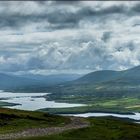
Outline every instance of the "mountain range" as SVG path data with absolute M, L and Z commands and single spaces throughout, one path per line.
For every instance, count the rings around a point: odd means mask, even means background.
M 35 88 L 52 86 L 60 83 L 71 81 L 76 79 L 82 76 L 79 74 L 63 74 L 47 75 L 31 74 L 26 74 L 18 75 L 10 74 L 0 73 L 0 90 L 10 90 L 23 89 L 24 91 L 24 88 L 33 88 L 33 87 Z
M 22 75 L 18 76 L 12 75 L 0 74 L 0 89 L 8 90 L 16 92 L 49 92 L 54 94 L 49 95 L 49 98 L 52 99 L 59 100 L 63 100 L 63 98 L 67 99 L 72 96 L 74 95 L 74 97 L 78 98 L 82 96 L 84 101 L 84 97 L 89 96 L 87 97 L 96 98 L 118 98 L 130 96 L 140 97 L 140 66 L 135 67 L 124 71 L 119 71 L 105 70 L 92 72 L 83 76 L 81 75 L 68 74 L 52 75 L 46 76 L 29 74 L 27 75 Z
M 54 86 L 47 89 L 47 91 L 48 91 L 54 94 L 51 94 L 49 96 L 50 100 L 64 101 L 73 102 L 87 103 L 87 100 L 89 103 L 91 99 L 92 103 L 94 100 L 117 99 L 122 98 L 133 97 L 140 98 L 140 66 L 138 66 L 127 70 L 121 71 L 114 71 L 108 70 L 96 71 L 83 76 L 73 81 L 67 82 L 63 84 L 60 84 L 54 87 Z

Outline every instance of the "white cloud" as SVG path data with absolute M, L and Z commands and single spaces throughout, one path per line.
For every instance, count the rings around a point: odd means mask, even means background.
M 43 4 L 38 2 L 17 2 L 1 2 L 0 11 L 0 17 L 3 22 L 0 26 L 0 70 L 5 71 L 31 71 L 62 70 L 90 70 L 111 69 L 120 70 L 135 66 L 140 64 L 140 24 L 140 17 L 135 8 L 140 4 L 139 2 L 114 2 L 82 1 L 75 4 L 58 4 L 55 2 L 44 2 Z

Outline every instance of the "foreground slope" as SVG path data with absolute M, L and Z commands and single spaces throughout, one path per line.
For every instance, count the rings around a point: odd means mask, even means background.
M 51 115 L 47 113 L 36 112 L 16 110 L 10 109 L 2 109 L 1 107 L 0 112 L 0 139 L 5 140 L 15 139 L 22 140 L 104 140 L 139 140 L 140 138 L 140 124 L 137 124 L 133 122 L 133 120 L 115 118 L 113 117 L 99 117 L 89 118 L 69 117 L 65 117 L 61 116 Z
M 82 128 L 80 129 L 67 131 L 60 134 L 48 136 L 38 137 L 23 139 L 22 138 L 18 140 L 139 140 L 140 138 L 140 125 L 138 124 L 132 123 L 126 120 L 121 120 L 117 118 L 107 117 L 96 117 L 94 118 L 88 118 L 87 120 L 91 121 L 90 122 L 90 126 L 87 128 Z
M 70 123 L 70 119 L 66 117 L 59 116 L 53 115 L 51 115 L 47 113 L 36 112 L 30 111 L 26 111 L 16 110 L 12 109 L 0 108 L 0 135 L 3 134 L 7 133 L 11 133 L 15 132 L 20 131 L 31 128 L 42 128 L 54 126 L 63 126 L 69 123 Z
M 24 138 L 39 136 L 49 135 L 53 134 L 57 134 L 63 132 L 67 130 L 75 129 L 84 128 L 89 126 L 89 123 L 87 119 L 76 117 L 65 117 L 61 116 L 51 115 L 47 113 L 36 112 L 15 110 L 9 109 L 4 109 L 0 108 L 0 140 L 4 140 L 22 138 L 26 137 Z

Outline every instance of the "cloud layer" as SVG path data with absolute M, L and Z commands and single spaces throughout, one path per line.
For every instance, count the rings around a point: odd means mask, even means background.
M 49 71 L 54 70 L 59 71 L 64 70 L 68 71 L 73 70 L 93 70 L 107 69 L 120 70 L 129 68 L 140 64 L 140 9 L 140 2 L 135 1 L 133 2 L 122 1 L 118 2 L 102 1 L 83 1 L 63 2 L 47 1 L 43 2 L 25 1 L 20 2 L 18 1 L 9 1 L 7 2 L 0 2 L 0 20 L 1 18 L 0 27 L 0 71 L 14 72 L 25 71 L 36 71 L 45 70 Z

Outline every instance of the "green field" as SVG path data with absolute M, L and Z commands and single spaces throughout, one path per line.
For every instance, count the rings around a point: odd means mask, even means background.
M 76 107 L 68 108 L 50 108 L 40 109 L 40 111 L 46 111 L 54 114 L 58 114 L 69 113 L 69 114 L 74 113 L 79 113 L 96 112 L 102 112 L 119 113 L 123 113 L 121 114 L 125 113 L 140 112 L 140 99 L 138 98 L 120 98 L 122 99 L 110 100 L 99 100 L 92 102 L 94 103 L 87 104 L 87 106 Z
M 140 138 L 140 125 L 128 122 L 125 120 L 121 120 L 116 118 L 110 117 L 101 117 L 97 118 L 89 118 L 88 120 L 90 121 L 91 125 L 90 127 L 76 130 L 67 131 L 60 134 L 49 136 L 39 137 L 23 139 L 18 139 L 21 140 L 139 140 Z

